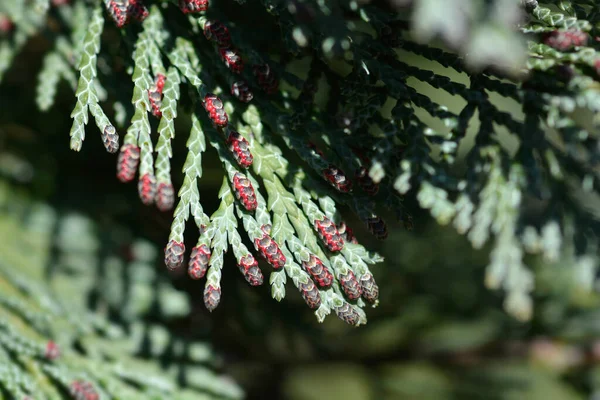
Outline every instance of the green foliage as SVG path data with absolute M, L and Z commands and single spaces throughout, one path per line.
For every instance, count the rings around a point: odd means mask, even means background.
M 14 24 L 0 44 L 0 78 L 27 39 L 52 27 L 51 48 L 39 74 L 38 103 L 42 110 L 50 108 L 60 78 L 74 85 L 73 71 L 78 73 L 70 148 L 80 151 L 91 112 L 107 150 L 114 152 L 119 138 L 108 116 L 112 105 L 118 126 L 126 130 L 117 169 L 122 181 L 123 167 L 139 173 L 139 192 L 144 204 L 156 203 L 162 211 L 176 204 L 164 261 L 172 270 L 184 269 L 186 224 L 192 214 L 199 237 L 198 246 L 207 245 L 211 250 L 204 293 L 207 307 L 212 311 L 220 301 L 224 255 L 230 246 L 239 265 L 252 245 L 275 267 L 268 275 L 273 299 L 283 300 L 289 278 L 321 322 L 331 311 L 355 326 L 366 322 L 365 306 L 370 302 L 365 293 L 371 265 L 381 260 L 339 229 L 351 210 L 378 238 L 386 238 L 389 230 L 379 215 L 391 209 L 408 228 L 413 222 L 402 200 L 414 200 L 442 225 L 451 224 L 477 248 L 492 244 L 485 280 L 487 287 L 505 292 L 505 309 L 523 322 L 532 318 L 535 275 L 526 263 L 525 252 L 536 253 L 553 262 L 576 242 L 574 257 L 590 271 L 596 270 L 597 192 L 598 77 L 600 64 L 594 39 L 599 7 L 592 1 L 550 2 L 496 0 L 491 2 L 423 0 L 399 1 L 389 10 L 375 4 L 259 1 L 238 4 L 216 3 L 198 13 L 186 12 L 199 1 L 183 1 L 181 10 L 167 1 L 133 2 L 110 0 L 93 5 L 80 1 L 49 8 L 46 1 L 29 10 L 25 0 L 7 0 L 0 10 Z M 203 210 L 198 189 L 206 143 L 218 153 L 225 177 L 219 194 L 220 206 L 210 217 Z M 177 201 L 171 199 L 173 142 L 179 138 L 178 119 L 192 120 Z M 316 286 L 305 264 L 313 254 L 335 278 L 330 286 Z M 232 89 L 242 82 L 253 94 L 251 101 Z M 223 21 L 229 34 L 217 27 L 217 18 Z M 537 204 L 536 214 L 530 212 L 529 204 Z M 126 72 L 115 67 L 126 62 Z
M 120 181 L 131 181 L 139 170 L 138 190 L 143 202 L 165 212 L 174 206 L 165 258 L 173 278 L 184 272 L 189 252 L 189 277 L 205 279 L 203 300 L 211 312 L 228 295 L 238 311 L 221 329 L 247 350 L 281 362 L 285 339 L 309 353 L 346 361 L 351 356 L 371 364 L 374 357 L 401 350 L 421 360 L 379 364 L 373 373 L 362 367 L 296 367 L 283 386 L 289 397 L 306 398 L 307 388 L 321 396 L 351 380 L 348 396 L 447 398 L 577 398 L 580 391 L 597 392 L 597 351 L 534 337 L 541 332 L 565 341 L 586 343 L 597 336 L 598 151 L 599 7 L 593 0 L 554 1 L 396 0 L 388 8 L 380 3 L 259 0 L 211 2 L 205 12 L 184 14 L 172 1 L 49 1 L 3 0 L 0 5 L 0 79 L 20 73 L 18 55 L 45 52 L 36 80 L 27 68 L 25 81 L 36 84 L 35 99 L 40 110 L 56 112 L 70 89 L 72 115 L 71 148 L 81 151 L 91 113 L 108 152 L 118 151 L 118 131 L 124 133 L 116 170 Z M 154 245 L 130 238 L 115 221 L 74 217 L 30 201 L 6 184 L 1 192 L 0 303 L 0 387 L 6 395 L 20 398 L 29 393 L 56 399 L 88 382 L 105 398 L 240 398 L 238 388 L 212 371 L 218 359 L 204 343 L 181 337 L 172 319 L 193 315 L 191 304 L 203 296 L 193 280 L 187 298 L 152 268 L 157 256 Z M 294 304 L 305 300 L 321 323 L 332 312 L 352 326 L 367 323 L 366 305 L 380 306 L 369 312 L 370 326 L 348 334 L 327 320 L 322 335 L 310 334 Z M 283 303 L 271 308 L 239 288 L 223 284 L 233 258 L 251 286 L 268 279 L 271 297 Z M 361 223 L 380 239 L 391 237 L 383 248 L 389 262 L 375 274 L 381 287 L 381 299 L 370 268 L 383 260 L 369 239 L 357 243 L 345 222 Z M 324 286 L 309 266 L 317 256 L 334 281 Z M 428 212 L 443 228 L 424 230 L 419 208 Z M 414 236 L 380 219 L 392 214 L 407 228 L 418 225 Z M 511 319 L 498 310 L 494 293 L 479 286 L 482 280 L 489 289 L 500 292 Z M 0 151 L 0 168 L 20 169 L 20 162 Z M 115 246 L 126 243 L 134 252 L 131 260 L 115 257 Z M 296 322 L 293 332 L 282 332 L 274 313 Z M 199 198 L 208 181 L 221 186 L 217 196 Z M 49 341 L 57 342 L 62 356 L 52 361 L 46 354 Z M 7 116 L 22 103 L 7 101 L 0 111 Z M 253 266 L 254 254 L 264 255 L 270 265 Z M 1 101 L 16 97 L 1 88 Z M 32 147 L 33 159 L 46 153 Z M 465 240 L 461 241 L 447 229 L 455 229 Z
M 21 398 L 27 395 L 37 398 L 63 398 L 64 393 L 76 394 L 75 387 L 77 381 L 89 382 L 102 398 L 151 398 L 155 399 L 240 398 L 239 389 L 225 377 L 220 377 L 210 368 L 216 366 L 216 356 L 207 344 L 178 337 L 160 322 L 189 313 L 190 305 L 188 299 L 161 279 L 154 269 L 158 252 L 145 240 L 134 240 L 128 232 L 114 224 L 109 227 L 96 226 L 89 218 L 75 214 L 64 215 L 44 204 L 30 201 L 27 196 L 3 181 L 0 191 L 1 213 L 0 283 L 2 290 L 0 301 L 0 354 L 3 360 L 0 385 L 5 395 Z M 118 251 L 131 251 L 130 261 L 124 261 Z M 163 358 L 163 366 L 159 365 L 155 358 Z

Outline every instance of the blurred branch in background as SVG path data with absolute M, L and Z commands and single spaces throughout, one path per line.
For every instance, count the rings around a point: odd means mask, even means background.
M 522 75 L 525 71 L 523 67 L 526 60 L 526 40 L 513 28 L 526 19 L 521 6 L 522 1 L 509 0 L 475 1 L 453 0 L 387 0 L 390 4 L 400 12 L 410 12 L 411 33 L 418 42 L 430 44 L 435 39 L 441 39 L 446 47 L 459 53 L 472 71 L 479 71 L 490 67 L 514 77 Z M 526 1 L 532 4 L 537 1 Z
M 189 300 L 155 272 L 157 250 L 150 242 L 133 238 L 129 230 L 110 220 L 93 221 L 84 216 L 56 209 L 49 205 L 33 200 L 20 188 L 3 180 L 0 186 L 0 313 L 0 382 L 3 398 L 26 398 L 28 393 L 34 393 L 41 398 L 109 398 L 111 393 L 118 393 L 121 398 L 233 399 L 242 397 L 240 389 L 226 376 L 219 376 L 216 370 L 220 363 L 209 345 L 179 332 L 188 320 L 190 312 Z M 12 170 L 21 176 L 20 168 Z

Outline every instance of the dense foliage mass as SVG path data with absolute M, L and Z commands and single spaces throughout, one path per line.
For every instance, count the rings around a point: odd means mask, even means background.
M 116 178 L 125 184 L 136 181 L 140 202 L 172 217 L 162 259 L 172 277 L 185 274 L 203 288 L 202 300 L 209 311 L 215 310 L 228 288 L 221 285 L 230 250 L 242 276 L 252 287 L 269 283 L 272 297 L 281 302 L 292 286 L 321 323 L 331 312 L 353 327 L 367 322 L 366 308 L 378 306 L 380 287 L 370 269 L 382 260 L 369 239 L 360 244 L 352 228 L 369 230 L 376 239 L 385 240 L 393 229 L 414 227 L 413 214 L 424 208 L 440 225 L 451 225 L 477 249 L 490 248 L 484 284 L 502 292 L 506 312 L 523 322 L 533 318 L 536 283 L 559 262 L 580 286 L 593 290 L 597 265 L 599 92 L 600 69 L 599 40 L 600 5 L 592 0 L 539 2 L 534 0 L 396 0 L 391 2 L 347 1 L 330 2 L 261 0 L 235 1 L 199 0 L 3 0 L 0 5 L 0 81 L 19 70 L 28 54 L 44 54 L 40 71 L 27 70 L 23 86 L 35 84 L 35 100 L 40 111 L 52 113 L 66 89 L 73 94 L 70 148 L 78 152 L 98 137 L 116 165 Z M 38 372 L 82 396 L 123 383 L 118 371 L 107 369 L 79 377 L 37 359 L 40 343 L 23 341 L 23 355 L 12 348 L 17 322 L 7 322 L 0 348 L 8 357 L 25 355 Z M 27 321 L 38 300 L 29 290 L 6 299 L 28 305 L 0 308 L 15 318 Z M 200 197 L 203 181 L 219 180 L 218 203 L 213 213 Z M 6 372 L 2 388 L 18 397 L 37 390 Z M 19 292 L 13 273 L 18 262 L 2 252 L 6 286 Z M 10 156 L 3 172 L 12 180 L 28 180 Z M 172 386 L 155 387 L 144 381 L 134 385 L 136 389 L 167 395 Z M 0 88 L 4 111 L 18 98 L 6 84 Z M 29 263 L 33 276 L 46 276 L 40 262 Z M 7 155 L 26 147 L 6 139 Z M 6 231 L 28 230 L 14 221 Z M 209 164 L 211 148 L 221 168 Z M 150 264 L 151 246 L 140 251 Z M 541 255 L 545 263 L 536 268 L 537 259 L 526 254 Z M 52 335 L 44 330 L 37 339 L 52 340 Z M 215 396 L 237 396 L 233 389 Z M 128 317 L 139 323 L 140 310 Z M 126 317 L 111 315 L 107 324 Z M 94 337 L 109 335 L 100 328 Z M 122 339 L 130 344 L 130 331 Z
M 133 238 L 130 232 L 117 224 L 99 226 L 83 215 L 64 214 L 46 204 L 33 201 L 15 186 L 4 183 L 0 187 L 0 236 L 1 240 L 0 257 L 0 386 L 2 398 L 28 399 L 57 398 L 95 399 L 108 398 L 115 394 L 124 399 L 197 399 L 202 398 L 233 399 L 242 397 L 239 388 L 228 378 L 217 375 L 218 359 L 207 343 L 189 340 L 156 320 L 167 321 L 190 312 L 189 301 L 155 273 L 153 267 L 158 254 L 150 242 Z M 162 358 L 162 363 L 140 362 L 144 358 Z M 188 389 L 180 389 L 183 381 Z M 124 250 L 129 257 L 121 257 Z

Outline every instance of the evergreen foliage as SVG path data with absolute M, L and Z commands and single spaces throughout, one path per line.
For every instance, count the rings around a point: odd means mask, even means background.
M 441 224 L 452 223 L 478 247 L 493 239 L 495 246 L 486 279 L 488 287 L 505 289 L 507 310 L 522 319 L 530 318 L 533 275 L 522 261 L 524 250 L 540 251 L 555 258 L 566 224 L 576 224 L 579 235 L 593 235 L 594 220 L 580 202 L 570 197 L 557 207 L 550 194 L 574 186 L 585 192 L 594 191 L 592 127 L 582 125 L 574 114 L 596 111 L 594 81 L 598 60 L 587 38 L 596 10 L 594 6 L 560 3 L 559 12 L 528 2 L 529 20 L 520 24 L 520 32 L 530 34 L 528 66 L 522 65 L 521 34 L 511 28 L 520 21 L 520 9 L 514 2 L 496 1 L 486 9 L 495 20 L 471 32 L 464 32 L 474 8 L 430 1 L 412 3 L 416 38 L 439 34 L 451 45 L 467 51 L 466 66 L 492 68 L 468 75 L 468 84 L 405 63 L 403 53 L 408 51 L 464 74 L 463 62 L 455 55 L 410 41 L 403 16 L 374 5 L 342 2 L 334 7 L 309 3 L 263 2 L 264 12 L 252 3 L 234 7 L 251 8 L 262 25 L 255 35 L 242 35 L 250 21 L 233 18 L 229 26 L 213 18 L 229 19 L 231 4 L 206 6 L 203 2 L 181 1 L 178 10 L 167 2 L 145 6 L 141 1 L 107 0 L 104 4 L 58 3 L 49 15 L 47 1 L 29 9 L 27 1 L 8 0 L 3 8 L 10 25 L 3 42 L 2 65 L 10 66 L 10 59 L 32 34 L 53 22 L 54 49 L 49 52 L 39 76 L 38 106 L 48 110 L 60 78 L 74 84 L 74 70 L 78 71 L 75 108 L 72 113 L 71 149 L 81 150 L 90 113 L 109 152 L 118 151 L 119 135 L 100 103 L 113 106 L 116 126 L 126 130 L 118 164 L 118 178 L 129 182 L 138 170 L 140 199 L 165 211 L 175 205 L 171 235 L 165 250 L 165 264 L 172 269 L 183 268 L 186 252 L 183 236 L 190 215 L 201 235 L 196 248 L 210 247 L 205 294 L 207 308 L 214 309 L 220 302 L 223 255 L 231 244 L 240 265 L 254 261 L 237 230 L 240 221 L 256 251 L 275 268 L 269 275 L 273 298 L 280 300 L 285 296 L 284 284 L 289 277 L 321 321 L 332 311 L 352 325 L 366 322 L 361 295 L 376 304 L 373 278 L 367 266 L 380 259 L 355 243 L 345 243 L 336 226 L 342 223 L 337 204 L 347 204 L 379 239 L 387 236 L 386 224 L 377 214 L 375 201 L 385 204 L 410 223 L 398 196 L 413 193 Z M 217 150 L 225 171 L 220 208 L 210 217 L 202 209 L 197 186 L 207 142 Z M 184 178 L 175 204 L 170 162 L 178 109 L 183 107 L 192 119 L 187 141 L 189 152 L 183 167 Z M 457 113 L 411 87 L 409 76 L 467 101 Z M 121 102 L 120 75 L 114 70 L 123 49 L 130 49 L 133 92 L 129 109 Z M 468 125 L 480 120 L 475 143 L 467 152 L 465 179 L 450 172 Z M 304 267 L 315 256 L 334 277 L 330 286 L 317 288 Z M 544 217 L 531 224 L 521 211 L 530 197 L 548 202 Z M 492 92 L 520 103 L 523 115 L 514 117 L 495 104 Z M 499 140 L 498 129 L 505 127 L 521 142 L 514 156 Z M 295 58 L 309 62 L 305 79 L 292 71 Z M 322 92 L 325 76 L 328 88 L 326 104 L 313 104 L 315 93 Z M 104 34 L 109 16 L 123 30 Z M 204 276 L 192 257 L 189 274 L 196 279 Z M 282 146 L 295 151 L 302 161 L 284 158 Z M 329 190 L 314 179 L 319 174 L 333 186 Z M 263 35 L 281 26 L 282 38 Z M 521 77 L 528 74 L 523 83 L 511 83 L 505 77 Z M 357 172 L 355 188 L 344 170 Z M 257 95 L 240 99 L 240 87 Z M 451 25 L 439 24 L 452 9 Z M 105 89 L 100 74 L 113 82 Z M 153 129 L 149 113 L 160 119 Z M 515 56 L 499 57 L 508 48 Z
M 395 0 L 390 2 L 348 1 L 329 2 L 262 0 L 235 1 L 168 0 L 4 0 L 0 6 L 0 84 L 21 51 L 36 38 L 43 37 L 48 45 L 36 84 L 36 103 L 41 111 L 51 111 L 63 85 L 74 93 L 69 147 L 80 152 L 87 134 L 98 134 L 106 150 L 114 154 L 117 179 L 125 183 L 136 181 L 141 202 L 173 216 L 162 260 L 172 275 L 186 271 L 191 280 L 204 280 L 203 301 L 209 311 L 215 310 L 228 289 L 221 286 L 229 248 L 244 279 L 253 287 L 268 282 L 273 299 L 282 301 L 292 286 L 321 323 L 331 312 L 353 327 L 367 323 L 367 308 L 378 306 L 380 289 L 371 268 L 384 258 L 358 242 L 347 222 L 356 219 L 378 239 L 385 240 L 391 232 L 383 218 L 396 216 L 394 224 L 412 230 L 414 208 L 426 209 L 440 225 L 451 225 L 477 249 L 490 249 L 484 281 L 488 288 L 502 292 L 506 312 L 522 322 L 533 318 L 536 287 L 558 262 L 569 268 L 568 278 L 591 292 L 596 284 L 598 219 L 598 148 L 600 57 L 597 53 L 600 6 L 593 0 L 554 1 L 517 0 Z M 77 377 L 65 367 L 60 376 L 49 360 L 39 361 L 40 343 L 22 342 L 29 361 L 65 391 L 68 383 L 113 392 L 113 384 L 166 397 L 173 386 L 158 386 L 145 380 L 133 385 L 114 370 L 91 369 L 94 374 Z M 211 215 L 200 195 L 210 151 L 217 155 L 223 176 L 216 209 Z M 18 302 L 40 302 L 25 292 L 8 297 L 1 310 L 26 318 L 32 311 Z M 124 314 L 110 317 L 137 325 L 144 312 L 109 305 L 120 297 L 106 297 L 107 308 Z M 2 387 L 16 395 L 32 391 L 7 372 Z M 4 284 L 17 294 L 18 282 L 11 271 L 25 261 L 9 260 Z M 93 338 L 113 335 L 112 331 L 95 321 Z M 5 324 L 6 344 L 16 337 L 15 323 Z M 237 396 L 236 388 L 224 385 L 214 396 Z M 19 220 L 4 229 L 28 232 L 28 225 Z M 45 270 L 39 262 L 28 265 L 40 280 Z M 173 149 L 179 143 L 185 143 L 186 152 L 178 158 Z M 133 339 L 126 332 L 121 339 L 129 346 Z M 47 248 L 29 256 L 45 258 Z M 51 341 L 50 331 L 36 334 Z M 82 364 L 93 363 L 92 357 L 83 357 Z
M 151 243 L 131 237 L 131 233 L 116 224 L 101 227 L 85 216 L 72 213 L 64 215 L 46 204 L 32 201 L 14 185 L 3 183 L 0 189 L 0 239 L 0 284 L 2 288 L 0 299 L 0 386 L 2 398 L 56 399 L 71 396 L 78 399 L 120 398 L 127 399 L 233 399 L 242 397 L 239 388 L 228 379 L 217 374 L 218 359 L 206 343 L 191 341 L 171 331 L 164 322 L 186 315 L 190 309 L 189 300 L 157 275 L 153 267 L 157 260 L 157 251 Z M 187 389 L 180 389 L 184 381 Z

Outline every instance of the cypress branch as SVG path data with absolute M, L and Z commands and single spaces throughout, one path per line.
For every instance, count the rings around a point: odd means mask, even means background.
M 115 223 L 109 228 L 97 225 L 85 216 L 61 213 L 48 205 L 30 200 L 18 192 L 15 186 L 4 181 L 0 186 L 0 235 L 2 239 L 0 246 L 0 357 L 3 361 L 0 370 L 0 387 L 7 398 L 114 398 L 190 399 L 195 398 L 233 399 L 242 397 L 239 388 L 218 375 L 213 352 L 206 343 L 185 339 L 165 326 L 147 319 L 148 315 L 157 316 L 155 306 L 157 302 L 165 305 L 159 313 L 163 316 L 185 314 L 190 307 L 188 300 L 171 287 L 161 282 L 153 267 L 159 254 L 150 243 L 142 239 L 130 238 L 122 242 L 110 238 L 128 238 Z M 144 360 L 139 357 L 145 341 L 150 351 L 167 359 L 177 357 L 195 371 L 193 376 L 202 378 L 194 386 L 182 388 L 173 369 L 165 370 L 154 359 Z M 166 337 L 195 349 L 187 354 L 171 355 Z M 125 262 L 117 256 L 124 247 L 131 252 L 131 259 Z M 91 300 L 96 311 L 90 313 L 84 305 Z M 27 214 L 10 212 L 17 207 L 23 209 Z M 193 354 L 205 353 L 203 359 L 194 359 Z M 183 374 L 192 376 L 184 367 Z
M 37 102 L 40 109 L 50 111 L 60 79 L 74 86 L 75 104 L 72 112 L 71 149 L 81 150 L 90 113 L 94 118 L 107 151 L 119 149 L 119 130 L 125 131 L 118 158 L 117 177 L 125 183 L 134 180 L 137 171 L 140 201 L 174 214 L 164 259 L 168 269 L 177 270 L 189 259 L 188 272 L 193 279 L 206 278 L 204 298 L 211 311 L 219 304 L 224 253 L 232 246 L 238 266 L 251 284 L 262 282 L 262 274 L 269 272 L 272 296 L 280 302 L 285 296 L 288 277 L 320 321 L 333 309 L 340 318 L 355 325 L 366 322 L 365 305 L 378 305 L 375 281 L 369 267 L 382 259 L 352 240 L 342 215 L 349 209 L 379 239 L 386 239 L 390 230 L 381 215 L 383 207 L 393 210 L 407 228 L 414 223 L 403 199 L 413 199 L 442 225 L 451 224 L 477 248 L 494 243 L 485 281 L 488 287 L 505 291 L 507 312 L 527 321 L 533 311 L 534 274 L 524 262 L 524 251 L 536 251 L 554 260 L 566 245 L 564 235 L 569 222 L 595 241 L 597 218 L 576 193 L 597 196 L 598 79 L 600 68 L 596 39 L 597 7 L 590 1 L 558 2 L 489 2 L 485 11 L 465 0 L 396 1 L 395 8 L 352 2 L 300 2 L 256 1 L 232 5 L 226 2 L 180 1 L 177 6 L 167 1 L 107 0 L 102 3 L 37 1 L 30 11 L 25 0 L 5 0 L 0 7 L 0 80 L 28 38 L 44 34 L 52 44 L 38 76 Z M 209 217 L 203 210 L 198 188 L 206 142 L 217 152 L 225 173 L 218 210 Z M 191 214 L 200 238 L 189 254 L 184 235 Z M 532 223 L 524 204 L 534 198 L 543 203 L 542 217 Z M 331 283 L 325 286 L 310 269 L 317 259 L 331 276 Z M 172 145 L 188 136 L 185 161 L 174 158 Z M 252 20 L 240 15 L 249 10 L 265 27 L 252 36 Z M 512 115 L 501 106 L 506 101 L 518 101 L 522 115 Z M 184 177 L 180 188 L 175 188 L 171 174 L 182 166 Z M 175 127 L 178 119 L 191 118 L 190 134 Z M 128 80 L 115 66 L 124 61 L 130 69 Z M 504 131 L 519 143 L 517 152 L 510 149 Z M 261 255 L 271 267 L 255 265 L 254 255 Z M 595 261 L 595 248 L 580 250 Z M 443 50 L 433 45 L 433 38 L 441 39 Z M 552 193 L 560 193 L 561 200 L 551 200 Z M 467 173 L 456 174 L 457 164 Z M 535 235 L 542 244 L 531 245 Z M 308 67 L 297 67 L 302 58 Z M 244 241 L 255 246 L 253 254 Z

